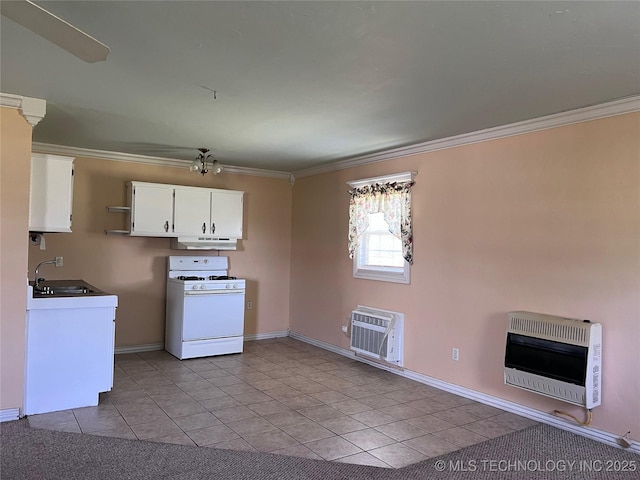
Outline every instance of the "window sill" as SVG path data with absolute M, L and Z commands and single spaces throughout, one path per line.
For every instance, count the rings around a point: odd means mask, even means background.
M 410 269 L 408 265 L 404 268 L 404 272 L 397 272 L 368 269 L 354 269 L 353 274 L 354 278 L 390 282 L 395 283 L 410 284 Z

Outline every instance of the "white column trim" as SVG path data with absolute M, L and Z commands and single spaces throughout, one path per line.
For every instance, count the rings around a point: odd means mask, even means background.
M 0 91 L 0 107 L 14 108 L 19 110 L 22 115 L 32 127 L 35 127 L 44 117 L 46 113 L 46 101 L 41 99 L 10 94 L 2 93 Z

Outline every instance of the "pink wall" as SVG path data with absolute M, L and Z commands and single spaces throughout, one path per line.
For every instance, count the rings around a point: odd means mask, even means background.
M 75 172 L 72 233 L 46 234 L 46 252 L 35 246 L 29 246 L 29 270 L 31 280 L 36 263 L 58 256 L 64 256 L 64 267 L 44 266 L 41 272 L 46 279 L 83 279 L 106 291 L 118 295 L 119 301 L 116 317 L 116 346 L 142 345 L 164 342 L 166 274 L 166 256 L 171 255 L 217 255 L 217 251 L 191 252 L 169 249 L 170 240 L 161 238 L 106 236 L 105 229 L 125 229 L 124 214 L 109 213 L 105 207 L 125 205 L 126 195 L 125 182 L 133 180 L 244 191 L 244 237 L 239 251 L 220 253 L 230 257 L 230 274 L 247 279 L 247 300 L 253 302 L 254 310 L 246 311 L 245 334 L 251 334 L 281 331 L 288 329 L 289 311 L 290 244 L 292 188 L 288 180 L 233 174 L 200 176 L 181 168 L 82 158 L 75 158 Z
M 28 214 L 32 127 L 16 109 L 2 107 L 0 111 L 0 238 L 0 406 L 0 410 L 22 408 L 24 379 L 26 308 L 26 286 Z
M 621 435 L 631 430 L 637 440 L 640 430 L 640 348 L 640 114 L 634 113 L 302 178 L 294 185 L 291 275 L 291 331 L 348 349 L 348 340 L 339 329 L 357 304 L 405 312 L 405 368 L 416 372 L 544 411 L 560 408 L 581 416 L 580 409 L 502 384 L 505 329 L 509 310 L 526 310 L 592 320 L 603 323 L 603 405 L 594 410 L 594 427 Z M 419 171 L 413 193 L 414 231 L 414 260 L 410 285 L 354 279 L 347 251 L 348 198 L 346 181 L 411 170 Z M 451 347 L 460 348 L 460 362 L 451 361 Z

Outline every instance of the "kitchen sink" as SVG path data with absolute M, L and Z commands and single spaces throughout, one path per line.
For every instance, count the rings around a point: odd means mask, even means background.
M 100 295 L 105 295 L 105 293 L 89 284 L 83 281 L 70 281 L 48 281 L 42 282 L 37 286 L 39 287 L 33 286 L 33 297 L 37 298 L 74 297 Z
M 96 291 L 84 286 L 79 285 L 75 286 L 55 286 L 54 287 L 46 286 L 33 292 L 37 295 L 48 296 L 59 296 L 80 295 L 84 295 L 89 294 L 96 293 Z

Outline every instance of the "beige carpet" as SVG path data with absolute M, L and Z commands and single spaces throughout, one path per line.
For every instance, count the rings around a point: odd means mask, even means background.
M 1 478 L 15 480 L 79 479 L 86 480 L 160 479 L 183 480 L 208 479 L 315 479 L 322 480 L 345 479 L 361 480 L 368 479 L 536 479 L 640 479 L 640 455 L 605 445 L 547 425 L 538 425 L 448 454 L 396 470 L 307 459 L 296 457 L 185 446 L 44 430 L 29 427 L 27 419 L 0 424 Z

